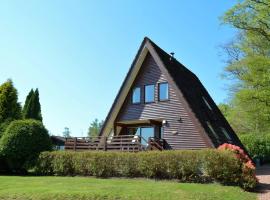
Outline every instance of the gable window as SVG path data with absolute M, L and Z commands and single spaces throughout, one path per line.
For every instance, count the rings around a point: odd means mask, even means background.
M 212 111 L 212 108 L 204 96 L 202 98 L 204 102 L 210 111 L 211 109 Z
M 145 103 L 155 102 L 154 101 L 155 87 L 154 85 L 146 85 L 144 89 L 144 97 Z
M 169 90 L 168 83 L 166 82 L 162 83 L 159 83 L 159 101 L 165 101 L 169 99 Z
M 133 89 L 132 99 L 132 103 L 135 104 L 137 104 L 141 102 L 141 88 L 139 87 L 137 87 Z
M 221 127 L 221 129 L 223 133 L 228 140 L 232 140 L 229 134 L 225 128 Z
M 209 129 L 216 139 L 218 140 L 219 138 L 217 134 L 213 128 L 209 121 L 207 121 L 207 125 Z

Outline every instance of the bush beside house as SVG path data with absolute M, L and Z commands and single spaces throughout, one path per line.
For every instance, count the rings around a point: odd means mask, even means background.
M 18 120 L 12 122 L 6 129 L 0 141 L 0 154 L 2 158 L 6 163 L 10 171 L 17 172 L 21 172 L 25 171 L 34 165 L 35 161 L 38 157 L 40 152 L 45 151 L 51 150 L 51 142 L 47 131 L 41 122 L 36 120 Z
M 248 168 L 245 167 L 245 163 L 241 161 L 235 152 L 224 150 L 191 150 L 193 151 L 184 150 L 182 151 L 144 152 L 137 153 L 117 152 L 71 152 L 67 151 L 63 152 L 44 152 L 40 154 L 36 167 L 36 172 L 41 175 L 50 175 L 71 176 L 75 175 L 105 177 L 140 177 L 160 179 L 177 179 L 183 182 L 201 182 L 216 181 L 225 184 L 239 185 L 248 190 L 254 188 L 257 182 L 256 178 L 254 175 L 254 167 Z

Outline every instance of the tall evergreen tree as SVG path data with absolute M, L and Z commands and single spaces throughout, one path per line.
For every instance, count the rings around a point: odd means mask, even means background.
M 34 101 L 34 107 L 33 111 L 36 117 L 35 119 L 42 121 L 41 106 L 39 98 L 39 90 L 37 89 L 35 90 Z
M 7 80 L 6 82 L 1 85 L 0 86 L 0 137 L 3 132 L 5 128 L 11 121 L 16 120 L 21 118 L 21 106 L 19 102 L 18 104 L 18 94 L 16 89 L 13 85 L 13 83 L 11 80 Z
M 33 95 L 34 95 L 34 91 L 35 90 L 31 89 L 26 98 L 22 113 L 23 114 L 23 118 L 28 118 L 28 115 L 30 115 L 29 113 L 30 111 L 29 112 L 30 108 L 29 109 L 30 101 L 31 100 Z
M 26 119 L 34 119 L 42 121 L 41 106 L 40 107 L 39 96 L 39 92 L 37 88 L 34 92 L 32 88 L 31 90 L 27 96 L 26 99 L 23 110 L 23 118 Z

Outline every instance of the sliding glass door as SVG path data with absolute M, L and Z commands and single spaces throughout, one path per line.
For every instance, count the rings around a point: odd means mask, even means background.
M 148 144 L 148 140 L 150 137 L 154 137 L 154 127 L 141 127 L 141 138 L 142 136 L 141 142 L 143 145 L 147 145 Z
M 150 137 L 154 137 L 155 135 L 155 131 L 154 127 L 150 126 L 145 126 L 147 127 L 129 127 L 127 130 L 127 134 L 130 135 L 137 135 L 141 137 L 141 142 L 143 145 L 147 145 L 148 144 L 148 140 Z

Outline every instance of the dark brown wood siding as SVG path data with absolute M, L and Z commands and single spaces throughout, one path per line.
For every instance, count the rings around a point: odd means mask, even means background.
M 163 119 L 167 120 L 168 124 L 164 128 L 164 132 L 163 134 L 164 138 L 172 149 L 191 149 L 206 148 L 207 144 L 199 131 L 196 127 L 191 119 L 187 110 L 184 106 L 183 100 L 179 99 L 175 92 L 173 87 L 169 83 L 169 101 L 159 102 L 158 99 L 158 83 L 167 82 L 167 78 L 165 76 L 161 71 L 150 54 L 148 54 L 134 83 L 132 87 L 140 87 L 142 92 L 141 99 L 141 104 L 132 104 L 131 101 L 132 90 L 128 95 L 119 113 L 116 121 L 134 120 L 141 119 L 139 120 L 148 119 Z M 155 103 L 144 104 L 144 85 L 155 84 Z

